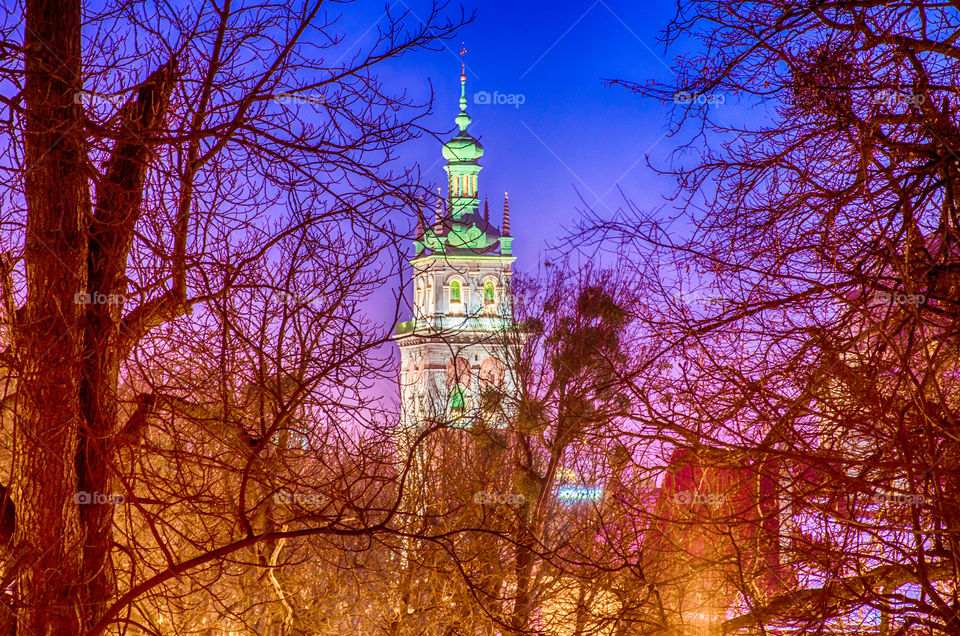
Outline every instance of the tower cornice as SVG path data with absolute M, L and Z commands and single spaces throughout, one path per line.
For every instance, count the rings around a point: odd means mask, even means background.
M 451 261 L 475 261 L 498 262 L 506 264 L 512 264 L 517 258 L 513 256 L 495 255 L 485 254 L 471 255 L 467 254 L 461 255 L 438 253 L 415 257 L 407 261 L 412 265 L 418 265 L 425 262 L 434 261 L 450 262 Z

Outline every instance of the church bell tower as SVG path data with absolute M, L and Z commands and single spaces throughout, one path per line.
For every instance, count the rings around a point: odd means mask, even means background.
M 492 396 L 510 395 L 513 389 L 508 366 L 511 347 L 506 340 L 511 318 L 509 287 L 513 260 L 510 231 L 509 202 L 505 194 L 502 226 L 492 224 L 487 203 L 480 210 L 479 161 L 485 152 L 481 143 L 467 131 L 471 121 L 467 109 L 465 67 L 460 76 L 461 92 L 456 123 L 459 131 L 441 147 L 448 179 L 448 196 L 438 196 L 432 225 L 418 228 L 412 260 L 413 317 L 399 324 L 393 336 L 401 351 L 401 393 L 404 427 L 413 428 L 426 423 L 446 422 L 452 427 L 466 427 L 478 422 L 497 428 L 505 426 L 502 404 L 496 405 Z

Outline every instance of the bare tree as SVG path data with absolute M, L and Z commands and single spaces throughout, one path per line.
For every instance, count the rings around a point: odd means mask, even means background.
M 363 426 L 384 418 L 360 399 L 361 392 L 390 368 L 378 351 L 384 331 L 361 317 L 360 306 L 396 264 L 395 242 L 413 222 L 394 223 L 419 194 L 417 173 L 394 169 L 395 148 L 418 133 L 422 108 L 388 91 L 374 74 L 380 65 L 410 51 L 433 47 L 457 28 L 434 7 L 425 20 L 387 12 L 370 48 L 352 51 L 323 2 L 279 2 L 237 7 L 230 2 L 197 4 L 121 2 L 86 8 L 75 1 L 28 0 L 7 12 L 3 26 L 2 101 L 8 113 L 2 124 L 4 411 L 8 513 L 3 584 L 16 583 L 16 594 L 4 597 L 4 612 L 15 612 L 18 634 L 102 633 L 125 625 L 153 633 L 170 631 L 171 599 L 238 559 L 261 567 L 288 629 L 295 619 L 293 602 L 276 573 L 292 541 L 309 535 L 360 537 L 383 530 L 390 513 L 379 461 L 353 446 Z M 290 495 L 334 490 L 322 514 L 284 516 L 269 499 L 282 486 Z M 236 616 L 257 599 L 239 599 L 223 608 Z
M 556 490 L 565 483 L 564 473 L 573 470 L 584 487 L 602 487 L 610 457 L 603 454 L 615 449 L 617 420 L 631 416 L 624 384 L 629 382 L 628 365 L 634 356 L 627 328 L 631 321 L 627 282 L 587 269 L 577 273 L 564 268 L 539 284 L 517 285 L 518 326 L 526 344 L 512 365 L 518 377 L 515 426 L 512 456 L 515 483 L 528 502 L 513 534 L 517 547 L 513 561 L 516 600 L 510 618 L 514 630 L 530 630 L 538 579 L 550 576 L 542 567 L 572 539 L 583 520 L 576 520 L 567 528 L 556 527 L 565 514 Z M 592 508 L 597 502 L 582 502 Z M 539 295 L 539 302 L 530 302 Z
M 645 324 L 660 340 L 659 358 L 668 366 L 660 390 L 635 395 L 663 425 L 660 444 L 697 452 L 703 445 L 778 485 L 754 500 L 767 511 L 750 521 L 779 563 L 777 581 L 751 581 L 730 535 L 716 540 L 729 546 L 716 554 L 733 589 L 722 594 L 722 606 L 733 615 L 722 624 L 723 631 L 799 628 L 805 631 L 867 629 L 882 633 L 952 633 L 958 629 L 957 426 L 957 322 L 958 222 L 956 195 L 958 102 L 956 98 L 959 16 L 954 5 L 926 2 L 715 2 L 682 3 L 665 42 L 693 36 L 702 46 L 680 59 L 676 86 L 621 81 L 639 93 L 674 103 L 674 134 L 684 145 L 664 172 L 677 176 L 680 219 L 630 208 L 611 218 L 590 217 L 584 224 L 594 244 L 626 256 L 648 297 Z M 731 522 L 728 510 L 715 521 Z

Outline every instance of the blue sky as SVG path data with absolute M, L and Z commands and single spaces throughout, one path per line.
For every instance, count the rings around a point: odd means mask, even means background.
M 474 120 L 469 131 L 480 138 L 486 149 L 480 180 L 480 194 L 489 196 L 492 217 L 499 219 L 504 191 L 510 191 L 512 225 L 518 270 L 532 271 L 549 243 L 561 236 L 585 205 L 607 213 L 623 203 L 619 189 L 645 209 L 661 204 L 661 197 L 672 192 L 672 180 L 652 174 L 644 158 L 648 153 L 656 165 L 662 165 L 673 145 L 664 135 L 670 106 L 603 84 L 608 78 L 669 80 L 669 59 L 655 38 L 674 14 L 672 2 L 639 3 L 626 0 L 557 2 L 487 0 L 461 3 L 468 14 L 476 9 L 476 18 L 445 50 L 408 56 L 390 66 L 390 76 L 380 75 L 387 85 L 416 97 L 428 96 L 431 82 L 437 98 L 429 123 L 435 130 L 451 130 L 458 106 L 461 39 L 466 43 L 468 110 Z M 393 15 L 408 9 L 414 20 L 427 15 L 430 3 L 419 0 L 396 0 L 390 4 L 364 1 L 343 6 L 347 44 L 375 35 L 375 26 L 386 24 L 384 9 L 389 6 Z M 440 141 L 426 137 L 406 148 L 404 161 L 419 162 L 429 180 L 443 181 Z M 476 104 L 473 97 L 480 90 L 511 103 Z M 455 17 L 459 5 L 451 4 L 447 10 Z

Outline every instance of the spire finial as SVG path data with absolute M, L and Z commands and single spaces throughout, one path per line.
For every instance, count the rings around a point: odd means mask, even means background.
M 465 131 L 471 120 L 466 111 L 467 103 L 465 88 L 466 77 L 465 72 L 465 55 L 467 51 L 464 43 L 460 53 L 462 60 L 460 80 L 461 86 L 461 93 L 459 102 L 460 108 L 460 113 L 456 116 L 456 121 L 461 131 Z
M 509 205 L 508 192 L 505 192 L 504 208 L 503 219 L 503 226 L 502 230 L 503 236 L 510 236 L 510 226 Z
M 486 196 L 484 199 L 484 220 L 488 225 L 489 223 L 489 206 L 488 199 Z

